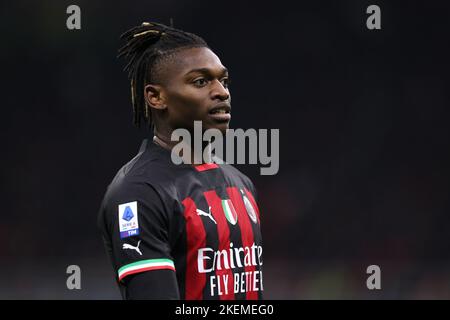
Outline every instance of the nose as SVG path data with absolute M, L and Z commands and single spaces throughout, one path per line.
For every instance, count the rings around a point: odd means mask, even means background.
M 218 99 L 222 101 L 225 101 L 229 99 L 230 95 L 229 90 L 223 86 L 223 85 L 219 80 L 215 80 L 215 82 L 211 92 L 212 99 L 214 100 Z

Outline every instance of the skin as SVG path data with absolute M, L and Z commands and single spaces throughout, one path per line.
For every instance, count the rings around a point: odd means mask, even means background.
M 178 128 L 185 128 L 192 132 L 194 121 L 202 121 L 203 130 L 215 128 L 224 133 L 229 126 L 229 121 L 219 121 L 212 118 L 209 114 L 210 109 L 220 103 L 226 103 L 230 105 L 231 99 L 228 87 L 228 72 L 215 53 L 206 47 L 183 49 L 175 53 L 173 57 L 164 62 L 163 71 L 160 75 L 159 84 L 148 84 L 145 88 L 145 96 L 147 103 L 151 108 L 152 117 L 155 127 L 155 136 L 169 146 L 174 144 L 170 141 L 171 132 Z

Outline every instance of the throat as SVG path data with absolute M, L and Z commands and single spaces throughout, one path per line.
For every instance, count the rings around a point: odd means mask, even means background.
M 177 145 L 181 143 L 186 145 L 181 149 L 181 154 L 176 154 L 182 158 L 185 164 L 192 164 L 197 165 L 207 163 L 211 163 L 213 162 L 211 150 L 211 145 L 209 141 L 203 141 L 202 146 L 200 150 L 195 150 L 194 146 L 185 144 L 184 141 L 179 142 L 177 141 L 169 141 L 155 134 L 153 137 L 153 142 L 163 148 L 170 151 Z M 189 151 L 184 153 L 183 150 Z M 196 152 L 198 153 L 196 156 Z M 200 162 L 197 161 L 200 160 Z

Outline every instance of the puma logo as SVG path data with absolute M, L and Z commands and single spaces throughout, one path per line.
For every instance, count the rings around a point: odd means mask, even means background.
M 197 215 L 201 216 L 205 216 L 210 218 L 215 224 L 217 224 L 215 220 L 212 216 L 211 212 L 211 208 L 209 205 L 209 213 L 207 213 L 199 209 L 196 209 Z
M 142 253 L 139 248 L 139 247 L 141 240 L 139 240 L 137 245 L 136 247 L 129 244 L 123 244 L 123 249 L 129 249 L 136 250 L 141 256 L 142 254 Z

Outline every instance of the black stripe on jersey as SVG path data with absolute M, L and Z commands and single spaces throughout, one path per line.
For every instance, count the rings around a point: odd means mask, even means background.
M 187 274 L 186 273 L 187 261 L 186 257 L 187 251 L 187 236 L 186 231 L 185 224 L 184 222 L 184 227 L 179 239 L 176 244 L 173 250 L 173 256 L 178 258 L 174 260 L 180 296 L 180 300 L 185 300 L 186 294 L 185 292 L 186 288 L 185 284 L 186 282 L 186 278 Z
M 259 243 L 263 248 L 262 236 L 261 233 L 261 229 L 259 224 L 260 222 L 261 222 L 261 218 L 259 215 L 259 223 L 255 224 L 250 218 L 250 223 L 252 227 L 254 240 L 255 243 Z M 261 272 L 262 276 L 261 275 L 262 279 L 263 289 L 264 287 L 264 279 L 262 270 L 262 266 L 258 265 L 256 269 L 257 270 Z M 263 290 L 259 290 L 258 293 L 258 299 L 261 300 L 263 299 Z M 250 191 L 252 190 L 248 190 L 253 196 L 255 199 L 255 195 Z M 264 252 L 263 250 L 263 255 L 261 256 L 264 256 Z

